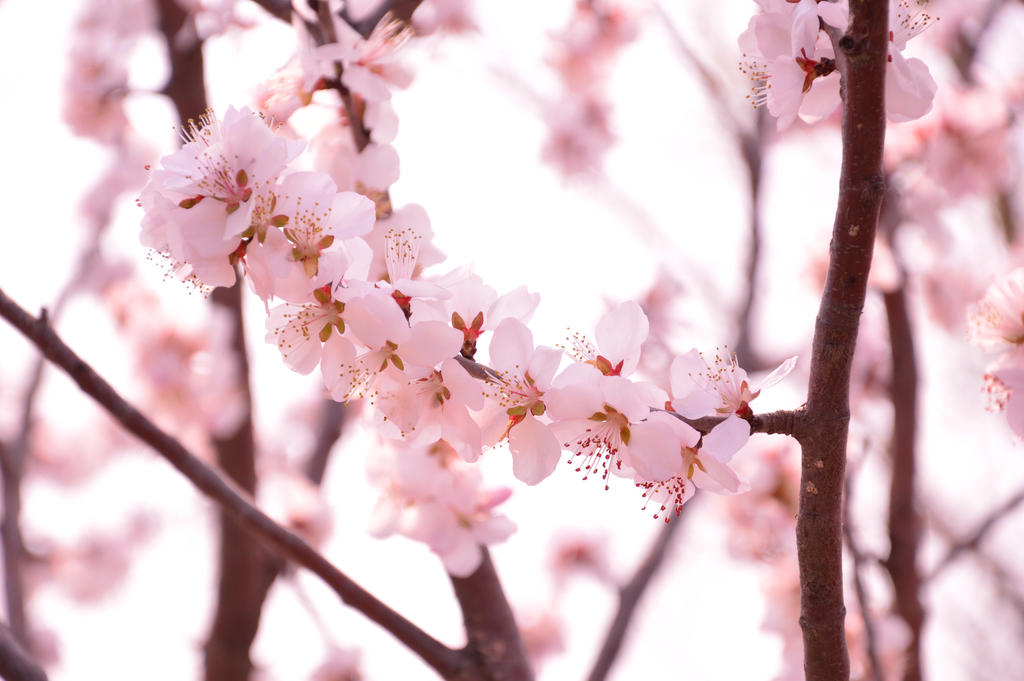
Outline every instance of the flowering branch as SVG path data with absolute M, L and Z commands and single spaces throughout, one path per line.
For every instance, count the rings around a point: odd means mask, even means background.
M 151 447 L 187 478 L 204 494 L 213 500 L 232 518 L 269 548 L 317 575 L 347 604 L 359 611 L 388 631 L 446 679 L 455 679 L 466 664 L 463 655 L 446 647 L 376 598 L 341 572 L 300 537 L 279 525 L 257 508 L 246 493 L 214 468 L 206 464 L 128 403 L 103 379 L 65 344 L 48 324 L 44 315 L 40 318 L 32 317 L 0 289 L 0 315 L 37 346 L 46 358 L 63 369 L 82 390 L 91 397 L 126 429 Z
M 0 623 L 0 676 L 8 681 L 47 681 L 47 675 L 40 665 L 28 655 L 15 638 L 12 631 L 6 624 Z
M 605 681 L 619 653 L 627 631 L 642 597 L 651 581 L 665 560 L 672 540 L 681 524 L 680 517 L 662 527 L 648 553 L 628 583 L 619 589 L 619 603 L 597 658 L 588 676 L 588 681 Z
M 845 638 L 842 566 L 842 500 L 850 410 L 849 399 L 850 370 L 864 301 L 884 183 L 881 160 L 885 133 L 885 83 L 888 46 L 888 2 L 884 0 L 850 0 L 850 24 L 845 36 L 830 28 L 841 77 L 844 106 L 842 126 L 843 153 L 838 200 L 825 287 L 815 325 L 806 410 L 797 423 L 796 436 L 802 447 L 800 495 L 797 528 L 797 544 L 801 589 L 801 628 L 803 633 L 805 674 L 808 681 L 846 681 L 849 677 L 849 661 Z

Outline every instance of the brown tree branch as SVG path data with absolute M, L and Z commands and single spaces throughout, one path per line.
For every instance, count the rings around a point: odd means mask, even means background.
M 627 584 L 619 589 L 619 602 L 597 657 L 588 676 L 588 681 L 605 681 L 620 651 L 629 627 L 643 595 L 668 554 L 668 549 L 681 524 L 681 516 L 663 525 L 644 560 L 640 564 Z
M 825 287 L 815 325 L 806 412 L 797 422 L 796 436 L 802 447 L 800 497 L 797 523 L 797 548 L 801 589 L 801 624 L 804 646 L 804 668 L 807 681 L 848 681 L 849 663 L 845 637 L 842 562 L 842 502 L 850 411 L 849 396 L 850 372 L 867 283 L 884 184 L 882 159 L 885 131 L 884 87 L 888 46 L 888 0 L 850 0 L 850 27 L 842 38 L 832 33 L 841 77 L 844 108 L 842 127 L 843 151 L 838 200 Z
M 47 359 L 63 369 L 82 390 L 91 397 L 128 431 L 150 446 L 240 524 L 271 549 L 320 577 L 342 600 L 388 631 L 446 679 L 457 679 L 466 666 L 465 656 L 446 647 L 369 593 L 336 568 L 300 537 L 279 525 L 255 507 L 248 495 L 234 483 L 190 452 L 178 441 L 163 431 L 126 401 L 103 379 L 62 341 L 43 319 L 35 319 L 0 290 L 0 315 L 38 347 Z
M 532 681 L 534 677 L 522 641 L 520 633 L 487 549 L 482 546 L 483 558 L 479 567 L 468 578 L 450 577 L 462 614 L 467 637 L 467 645 L 462 652 L 474 661 L 474 667 L 465 669 L 459 681 Z
M 917 557 L 921 534 L 921 521 L 917 511 L 916 476 L 917 395 L 918 375 L 912 328 L 908 307 L 905 277 L 901 276 L 901 281 L 896 289 L 883 292 L 890 340 L 892 368 L 890 395 L 893 408 L 893 428 L 890 449 L 892 474 L 890 482 L 888 528 L 891 552 L 883 563 L 893 583 L 896 610 L 908 625 L 912 637 L 906 652 L 903 681 L 918 681 L 922 678 L 921 663 L 921 638 L 924 621 L 924 611 L 920 599 L 921 579 L 917 566 Z M 890 242 L 900 222 L 895 194 L 891 193 L 882 211 L 882 221 Z
M 47 675 L 41 666 L 28 655 L 16 639 L 12 631 L 6 624 L 0 623 L 0 677 L 9 681 L 47 681 Z

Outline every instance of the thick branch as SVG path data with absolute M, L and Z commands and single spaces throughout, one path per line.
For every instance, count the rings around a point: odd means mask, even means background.
M 438 642 L 343 574 L 300 537 L 280 526 L 254 506 L 249 496 L 235 484 L 187 450 L 175 439 L 164 432 L 127 402 L 64 343 L 44 321 L 31 316 L 0 290 L 0 314 L 39 348 L 50 361 L 62 368 L 83 391 L 91 397 L 126 429 L 151 447 L 192 482 L 195 486 L 268 547 L 323 579 L 345 603 L 356 609 L 391 633 L 446 679 L 454 679 L 462 667 L 463 656 Z
M 27 654 L 15 638 L 10 628 L 5 624 L 0 623 L 0 677 L 9 681 L 47 681 L 47 676 L 41 666 Z
M 262 604 L 281 567 L 281 561 L 272 555 L 249 533 L 235 523 L 227 513 L 221 511 L 219 525 L 218 590 L 214 616 L 204 650 L 206 681 L 248 681 L 253 668 L 249 653 L 259 627 Z M 236 365 L 235 379 L 244 404 L 243 416 L 233 432 L 213 439 L 217 462 L 223 471 L 250 495 L 255 495 L 257 480 L 248 356 L 245 344 L 241 281 L 230 288 L 216 288 L 211 297 L 213 304 L 232 319 L 231 359 Z
M 646 557 L 638 567 L 630 581 L 619 590 L 619 603 L 598 655 L 588 677 L 588 681 L 605 681 L 620 651 L 630 624 L 642 597 L 666 557 L 672 540 L 681 523 L 681 516 L 662 527 Z
M 472 671 L 466 670 L 458 681 L 532 681 L 534 677 L 511 609 L 506 598 L 488 551 L 483 547 L 483 560 L 475 572 L 466 578 L 450 577 L 462 613 L 467 636 L 467 646 L 463 652 L 471 655 L 476 664 L 476 669 Z
M 842 77 L 844 108 L 842 127 L 843 156 L 839 186 L 839 198 L 833 231 L 828 272 L 814 332 L 806 414 L 798 422 L 797 437 L 802 447 L 800 498 L 797 525 L 797 546 L 801 588 L 801 626 L 803 634 L 805 675 L 808 681 L 848 681 L 849 662 L 845 639 L 842 564 L 842 501 L 850 411 L 849 398 L 850 370 L 863 306 L 884 183 L 881 164 L 885 130 L 884 88 L 888 42 L 888 0 L 850 0 L 850 26 L 847 34 L 836 40 L 836 55 Z

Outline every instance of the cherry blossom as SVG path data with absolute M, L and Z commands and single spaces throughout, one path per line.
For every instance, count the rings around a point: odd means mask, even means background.
M 890 0 L 889 11 L 890 40 L 885 98 L 887 117 L 894 122 L 902 122 L 919 118 L 930 111 L 937 86 L 924 62 L 916 58 L 906 59 L 902 53 L 910 39 L 924 31 L 935 19 L 924 11 L 920 3 L 909 0 Z
M 834 50 L 830 38 L 819 30 L 819 21 L 843 33 L 849 20 L 847 2 L 821 2 L 817 0 L 765 0 L 760 3 L 762 12 L 754 16 L 738 42 L 743 53 L 740 69 L 751 79 L 754 92 L 751 100 L 755 107 L 765 104 L 778 121 L 780 130 L 789 127 L 798 116 L 811 122 L 829 115 L 840 103 Z M 919 118 L 930 110 L 937 87 L 927 67 L 920 59 L 903 57 L 907 41 L 925 29 L 934 20 L 918 6 L 911 6 L 910 0 L 890 0 L 889 66 L 886 79 L 886 114 L 895 123 Z
M 267 200 L 266 194 L 286 167 L 304 148 L 306 142 L 288 140 L 275 134 L 262 119 L 245 108 L 239 110 L 229 107 L 222 122 L 207 111 L 198 124 L 193 121 L 183 133 L 186 143 L 179 151 L 161 159 L 162 168 L 152 172 L 149 183 L 143 190 L 138 204 L 144 209 L 142 243 L 167 256 L 182 277 L 194 276 L 206 286 L 228 286 L 234 282 L 234 264 L 237 260 L 244 233 L 252 228 L 253 211 Z
M 334 343 L 326 346 L 321 366 L 326 386 L 335 400 L 343 401 L 376 393 L 374 386 L 380 376 L 386 372 L 400 374 L 394 378 L 401 382 L 400 372 L 431 369 L 445 359 L 457 354 L 462 344 L 462 334 L 441 322 L 427 321 L 410 326 L 393 298 L 380 291 L 375 291 L 345 303 L 345 321 L 354 338 L 360 345 L 359 350 L 351 344 Z
M 451 445 L 463 460 L 474 461 L 480 456 L 483 444 L 480 428 L 469 412 L 481 410 L 484 401 L 481 383 L 470 376 L 456 360 L 450 357 L 442 362 L 440 368 L 423 371 L 421 376 L 412 375 L 406 380 L 401 380 L 394 373 L 378 391 L 376 407 L 385 420 L 398 428 L 401 436 L 409 440 L 411 444 L 428 443 L 443 439 Z
M 984 297 L 973 306 L 969 312 L 969 335 L 972 342 L 990 352 L 1003 351 L 1017 355 L 1024 342 L 1024 268 L 1017 268 L 991 285 L 985 293 Z
M 417 299 L 411 302 L 412 321 L 420 321 L 431 319 L 439 321 L 450 321 L 452 327 L 463 333 L 464 341 L 461 354 L 470 359 L 474 359 L 478 342 L 485 333 L 495 329 L 503 320 L 513 318 L 527 323 L 539 303 L 539 295 L 529 293 L 524 285 L 499 297 L 493 288 L 485 284 L 480 276 L 471 272 L 466 268 L 460 268 L 440 278 L 436 283 L 451 295 L 442 300 Z
M 370 532 L 381 538 L 397 532 L 424 543 L 440 557 L 451 575 L 466 577 L 478 567 L 482 557 L 480 546 L 504 541 L 514 530 L 514 526 L 506 517 L 493 514 L 493 509 L 509 497 L 510 489 L 485 490 L 479 470 L 462 462 L 451 445 L 442 439 L 426 446 L 399 445 L 397 449 L 391 449 L 371 464 L 371 480 L 385 491 L 374 510 Z
M 649 329 L 648 320 L 639 305 L 632 301 L 627 301 L 610 310 L 602 317 L 597 326 L 595 335 L 596 347 L 585 337 L 577 333 L 570 338 L 568 351 L 577 361 L 593 366 L 606 376 L 628 376 L 634 372 L 639 362 L 642 344 L 646 340 Z
M 494 382 L 495 393 L 493 400 L 497 407 L 490 418 L 490 425 L 484 425 L 486 441 L 490 445 L 506 438 L 513 463 L 513 473 L 520 480 L 531 485 L 536 484 L 550 475 L 554 470 L 561 456 L 561 445 L 546 423 L 540 419 L 546 411 L 544 395 L 550 388 L 562 356 L 561 350 L 547 347 L 534 347 L 531 331 L 520 321 L 511 317 L 503 320 L 495 330 L 489 349 L 491 366 L 499 373 L 500 379 Z
M 705 436 L 700 437 L 697 431 L 670 414 L 662 412 L 650 415 L 649 421 L 656 422 L 673 431 L 679 443 L 678 454 L 665 476 L 666 470 L 641 472 L 636 485 L 645 490 L 644 495 L 648 502 L 660 505 L 655 519 L 665 512 L 666 523 L 673 509 L 678 517 L 685 502 L 690 499 L 698 488 L 721 494 L 734 494 L 745 491 L 750 487 L 742 483 L 736 473 L 727 465 L 732 456 L 747 442 L 751 431 L 748 423 L 736 416 L 731 416 Z M 638 443 L 636 448 L 643 450 L 642 444 Z
M 670 370 L 673 399 L 670 407 L 687 418 L 697 418 L 715 413 L 747 416 L 752 413 L 749 404 L 763 389 L 776 384 L 792 371 L 796 363 L 795 356 L 786 360 L 768 375 L 756 389 L 750 387 L 746 371 L 738 366 L 735 356 L 716 352 L 711 364 L 696 349 L 674 359 Z
M 298 373 L 308 374 L 320 363 L 325 343 L 332 340 L 332 354 L 336 356 L 354 356 L 355 350 L 350 340 L 339 338 L 345 331 L 345 323 L 342 315 L 345 310 L 345 303 L 335 298 L 330 284 L 314 290 L 310 303 L 300 304 L 285 303 L 270 309 L 266 323 L 267 332 L 266 341 L 277 345 L 287 366 Z

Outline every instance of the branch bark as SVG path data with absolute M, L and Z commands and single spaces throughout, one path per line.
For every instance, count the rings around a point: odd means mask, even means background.
M 888 44 L 888 0 L 850 0 L 850 27 L 843 37 L 832 34 L 841 75 L 844 106 L 842 129 L 843 153 L 838 200 L 825 287 L 815 325 L 806 411 L 797 424 L 796 436 L 802 447 L 801 484 L 797 528 L 797 547 L 801 589 L 801 624 L 804 646 L 804 667 L 807 681 L 848 681 L 849 661 L 845 638 L 842 563 L 842 503 L 850 413 L 849 396 L 850 371 L 865 295 L 884 184 L 882 159 L 885 131 L 884 87 Z
M 467 646 L 462 652 L 475 662 L 474 668 L 466 668 L 459 677 L 459 681 L 532 681 L 534 677 L 510 606 L 506 598 L 488 551 L 482 547 L 483 559 L 476 571 L 466 578 L 450 577 L 462 613 L 467 637 Z
M 46 358 L 64 370 L 86 394 L 91 397 L 128 431 L 150 446 L 248 531 L 275 552 L 316 574 L 347 604 L 359 611 L 393 635 L 446 679 L 458 679 L 465 666 L 465 656 L 444 646 L 354 582 L 297 535 L 280 526 L 254 506 L 248 495 L 233 482 L 202 461 L 123 399 L 117 392 L 63 342 L 44 320 L 33 317 L 0 291 L 0 315 L 40 349 Z
M 921 521 L 917 511 L 916 478 L 917 389 L 918 375 L 912 329 L 907 300 L 906 282 L 904 278 L 897 288 L 883 293 L 890 340 L 892 367 L 890 392 L 893 409 L 893 428 L 890 449 L 892 474 L 890 482 L 888 528 L 891 552 L 883 563 L 893 583 L 896 610 L 907 624 L 911 634 L 911 640 L 907 648 L 903 681 L 920 681 L 922 677 L 920 659 L 924 612 L 920 599 L 921 579 L 917 566 L 917 556 L 921 535 Z M 891 234 L 899 223 L 895 215 L 884 225 Z

